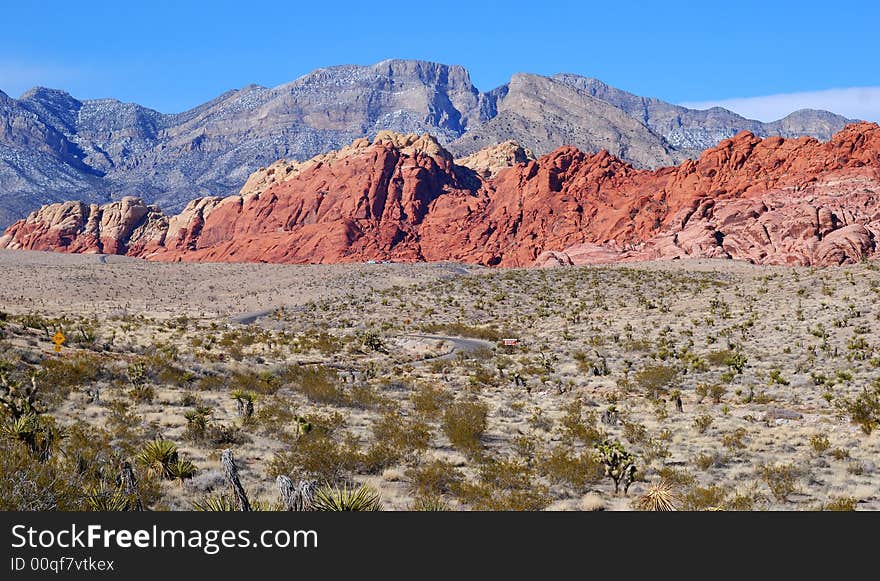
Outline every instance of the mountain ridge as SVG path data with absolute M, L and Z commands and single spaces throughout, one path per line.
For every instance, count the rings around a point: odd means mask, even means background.
M 59 89 L 33 88 L 17 99 L 0 95 L 0 228 L 46 203 L 75 200 L 94 204 L 136 195 L 169 211 L 179 211 L 194 197 L 233 195 L 254 171 L 280 159 L 303 160 L 340 148 L 361 137 L 372 138 L 381 130 L 405 133 L 430 133 L 459 158 L 511 139 L 540 156 L 564 144 L 591 151 L 605 149 L 643 168 L 678 163 L 696 150 L 675 146 L 675 134 L 661 123 L 645 123 L 611 96 L 633 95 L 612 87 L 599 92 L 599 81 L 570 75 L 514 75 L 509 83 L 485 92 L 474 87 L 466 67 L 421 61 L 390 59 L 371 65 L 343 65 L 321 68 L 274 88 L 251 85 L 228 91 L 187 111 L 167 114 L 136 104 L 110 99 L 80 100 Z M 821 137 L 849 121 L 833 114 L 805 113 L 801 121 L 775 126 L 735 117 L 702 142 L 719 141 L 747 127 L 759 135 L 787 132 L 786 136 L 814 133 Z M 685 125 L 700 123 L 700 115 L 685 118 Z M 662 101 L 653 99 L 655 110 L 664 111 Z

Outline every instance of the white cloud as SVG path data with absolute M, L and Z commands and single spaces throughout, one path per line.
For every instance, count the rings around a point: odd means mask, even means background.
M 767 122 L 779 119 L 797 110 L 806 108 L 827 110 L 849 118 L 880 122 L 880 87 L 854 87 L 846 88 L 742 98 L 734 98 L 710 101 L 680 103 L 683 106 L 695 109 L 706 109 L 716 106 L 726 108 L 745 117 Z

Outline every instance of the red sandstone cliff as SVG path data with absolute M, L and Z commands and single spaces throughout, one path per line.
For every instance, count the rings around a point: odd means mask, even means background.
M 570 264 L 689 257 L 724 257 L 764 264 L 842 264 L 879 256 L 880 250 L 880 126 L 863 123 L 849 126 L 825 143 L 812 139 L 759 138 L 744 132 L 680 165 L 652 171 L 638 170 L 604 152 L 589 155 L 567 146 L 541 158 L 498 171 L 494 178 L 459 165 L 431 138 L 382 133 L 372 143 L 362 139 L 341 150 L 301 163 L 279 162 L 256 173 L 237 197 L 195 199 L 180 215 L 168 217 L 132 198 L 99 207 L 74 202 L 47 206 L 9 228 L 0 240 L 0 248 L 117 253 L 164 261 L 347 262 L 373 259 L 412 260 L 453 260 L 503 266 Z

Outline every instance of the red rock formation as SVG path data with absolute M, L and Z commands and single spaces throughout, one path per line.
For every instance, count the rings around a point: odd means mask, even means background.
M 604 152 L 590 155 L 566 146 L 544 157 L 502 170 L 491 180 L 459 165 L 431 138 L 382 133 L 372 144 L 363 139 L 344 149 L 300 164 L 274 164 L 252 178 L 240 196 L 194 200 L 181 214 L 169 218 L 131 198 L 100 207 L 71 203 L 48 206 L 10 227 L 0 241 L 0 247 L 123 253 L 155 260 L 301 262 L 452 260 L 506 266 L 573 264 L 690 257 L 734 258 L 761 264 L 843 264 L 877 256 L 880 238 L 880 126 L 863 123 L 849 126 L 825 144 L 813 139 L 758 138 L 743 132 L 679 166 L 650 171 L 638 170 Z

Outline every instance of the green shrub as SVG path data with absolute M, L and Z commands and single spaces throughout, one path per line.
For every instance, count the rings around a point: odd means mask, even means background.
M 653 398 L 657 398 L 668 389 L 674 387 L 679 377 L 679 371 L 675 368 L 670 366 L 659 364 L 652 364 L 642 367 L 635 375 L 635 381 L 641 388 L 645 390 L 648 396 Z
M 416 411 L 424 415 L 428 418 L 436 418 L 449 404 L 453 398 L 449 392 L 441 387 L 430 385 L 423 385 L 412 392 L 410 399 Z
M 713 422 L 712 416 L 705 414 L 698 416 L 694 419 L 693 424 L 698 433 L 702 434 L 706 432 Z
M 473 455 L 479 454 L 482 448 L 481 439 L 487 427 L 488 405 L 482 402 L 472 401 L 462 401 L 451 404 L 446 410 L 443 418 L 442 429 L 454 447 L 468 454 Z
M 823 505 L 822 510 L 827 511 L 837 511 L 846 512 L 855 511 L 857 507 L 858 501 L 855 497 L 844 497 L 836 497 Z
M 800 470 L 791 464 L 765 465 L 767 464 L 758 467 L 758 475 L 767 485 L 774 497 L 780 501 L 786 501 L 791 494 L 796 491 L 796 481 L 801 474 Z
M 504 459 L 490 458 L 481 464 L 479 480 L 475 482 L 466 481 L 456 486 L 456 493 L 463 502 L 470 505 L 475 510 L 506 511 L 532 511 L 544 509 L 550 501 L 546 487 L 538 483 L 533 469 L 525 462 L 517 458 L 508 458 Z
M 681 510 L 688 511 L 699 511 L 723 509 L 727 495 L 727 491 L 723 488 L 715 485 L 704 487 L 693 487 L 681 497 Z
M 869 435 L 880 426 L 880 378 L 870 386 L 866 386 L 859 395 L 854 398 L 838 397 L 834 403 L 842 415 L 849 418 L 852 423 L 860 427 L 865 434 Z
M 809 441 L 811 448 L 816 455 L 821 455 L 830 448 L 830 442 L 827 436 L 823 434 L 815 434 L 811 436 Z
M 551 483 L 570 487 L 577 493 L 582 494 L 593 484 L 601 480 L 603 473 L 603 467 L 597 460 L 595 455 L 589 450 L 578 453 L 570 447 L 565 445 L 560 445 L 555 447 L 548 453 L 543 454 L 539 462 L 539 468 Z
M 417 496 L 429 497 L 442 495 L 451 493 L 461 482 L 462 478 L 458 469 L 452 463 L 439 459 L 428 462 L 422 463 L 410 468 L 406 472 L 406 477 L 410 480 L 411 485 Z

